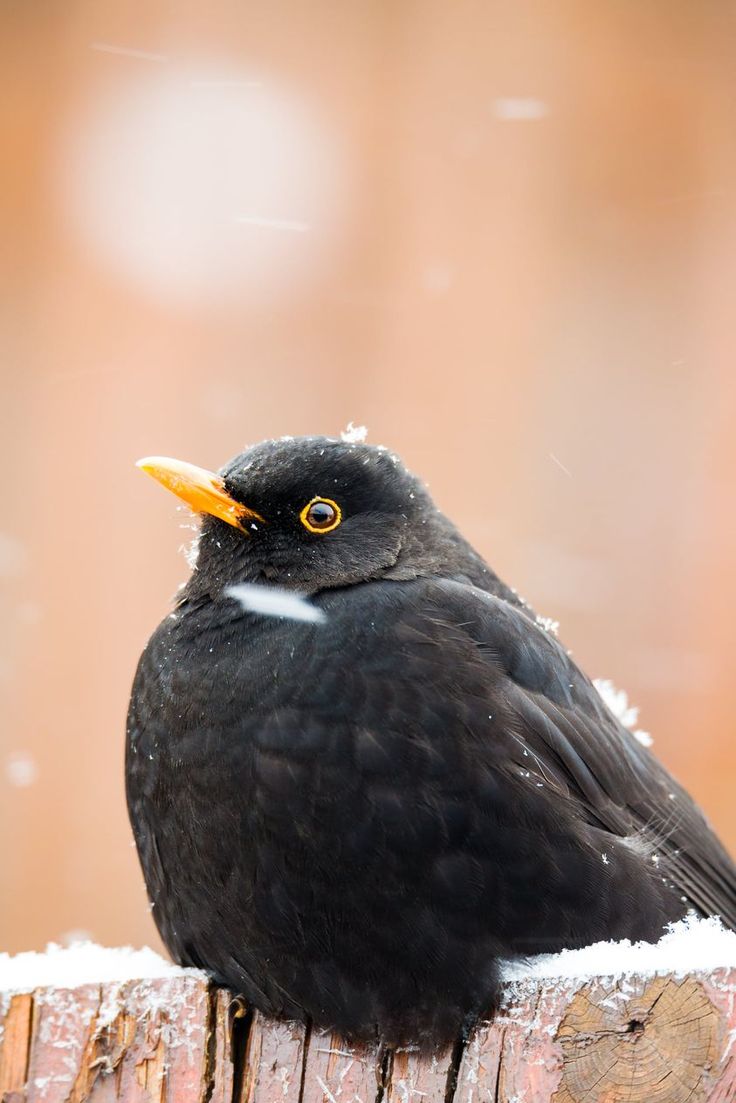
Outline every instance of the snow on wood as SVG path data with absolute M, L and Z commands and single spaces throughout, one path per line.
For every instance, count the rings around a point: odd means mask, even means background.
M 645 975 L 667 972 L 677 976 L 699 971 L 710 971 L 724 967 L 736 968 L 736 933 L 724 927 L 717 918 L 700 919 L 693 916 L 671 925 L 657 944 L 642 942 L 634 944 L 627 940 L 594 944 L 579 950 L 564 950 L 560 953 L 534 956 L 523 962 L 506 963 L 503 970 L 503 979 L 511 981 L 533 978 L 595 977 L 632 974 Z
M 505 967 L 504 1002 L 492 1023 L 482 1023 L 467 1042 L 430 1057 L 411 1049 L 354 1048 L 338 1036 L 292 1023 L 275 1023 L 231 1000 L 229 993 L 212 988 L 202 972 L 174 968 L 151 951 L 106 950 L 88 945 L 2 959 L 0 1001 L 0 1099 L 5 1103 L 153 1103 L 503 1103 L 699 1103 L 727 1103 L 736 1099 L 736 936 L 712 920 L 677 924 L 657 946 L 606 944 Z
M 205 976 L 197 971 L 181 969 L 147 947 L 135 950 L 129 947 L 105 948 L 88 941 L 80 941 L 69 947 L 49 943 L 45 953 L 26 952 L 15 955 L 0 952 L 0 991 L 30 991 L 39 987 L 67 988 L 92 983 L 99 983 L 182 975 Z

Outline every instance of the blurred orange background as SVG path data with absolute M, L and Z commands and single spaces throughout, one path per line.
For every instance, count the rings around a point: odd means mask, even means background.
M 188 2 L 89 0 L 43 5 L 4 3 L 0 42 L 3 129 L 2 510 L 0 529 L 2 743 L 0 753 L 1 947 L 21 950 L 86 932 L 105 944 L 157 942 L 127 824 L 122 767 L 125 710 L 136 658 L 187 570 L 179 549 L 192 535 L 174 502 L 132 466 L 141 454 L 164 453 L 216 468 L 248 442 L 282 434 L 337 433 L 351 420 L 368 425 L 369 439 L 396 448 L 497 570 L 543 613 L 561 621 L 561 635 L 589 675 L 607 676 L 628 690 L 663 762 L 689 787 L 732 849 L 736 844 L 732 692 L 736 672 L 734 290 L 736 271 L 736 8 L 730 0 L 541 0 Z

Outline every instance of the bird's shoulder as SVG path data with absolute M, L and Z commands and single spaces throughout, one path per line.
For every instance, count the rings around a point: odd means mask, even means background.
M 693 799 L 608 708 L 594 685 L 554 634 L 530 611 L 499 596 L 458 580 L 436 579 L 404 584 L 394 593 L 355 595 L 367 608 L 376 600 L 397 605 L 391 631 L 393 643 L 384 653 L 401 673 L 392 683 L 392 698 L 405 687 L 399 715 L 418 717 L 425 731 L 451 730 L 455 764 L 478 776 L 486 766 L 528 807 L 551 799 L 562 816 L 587 827 L 593 845 L 621 841 L 653 866 L 654 872 L 706 914 L 717 914 L 736 928 L 736 868 Z

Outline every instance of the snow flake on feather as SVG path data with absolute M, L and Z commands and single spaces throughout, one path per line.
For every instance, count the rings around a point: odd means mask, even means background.
M 618 690 L 610 679 L 594 679 L 593 684 L 606 705 L 623 726 L 632 729 L 638 718 L 638 708 L 629 705 L 627 693 L 623 690 Z
M 197 569 L 199 555 L 200 533 L 198 533 L 193 538 L 190 543 L 182 548 L 183 553 L 188 566 L 193 571 Z
M 355 426 L 351 420 L 346 429 L 342 431 L 340 435 L 342 442 L 351 444 L 358 443 L 365 443 L 367 436 L 367 428 L 361 425 Z
M 642 746 L 649 747 L 653 744 L 653 739 L 648 732 L 635 728 L 639 712 L 637 707 L 629 704 L 627 693 L 623 690 L 618 690 L 610 679 L 594 679 L 593 684 L 606 705 L 623 726 L 627 728 Z
M 544 616 L 536 615 L 536 624 L 544 631 L 557 638 L 559 633 L 559 621 Z

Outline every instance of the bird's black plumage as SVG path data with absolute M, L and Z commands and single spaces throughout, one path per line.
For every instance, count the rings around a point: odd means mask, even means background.
M 202 967 L 266 1012 L 334 1027 L 353 1039 L 382 1036 L 389 1042 L 441 1043 L 495 1005 L 498 960 L 613 938 L 657 939 L 666 923 L 694 909 L 736 927 L 736 870 L 693 801 L 612 714 L 561 645 L 477 555 L 393 454 L 365 445 L 310 438 L 261 444 L 233 460 L 222 472 L 227 492 L 264 518 L 243 531 L 208 516 L 203 522 L 197 569 L 141 656 L 130 705 L 126 770 L 130 814 L 156 922 L 174 959 Z M 288 587 L 308 595 L 326 616 L 320 625 L 249 614 L 225 592 L 229 585 L 246 581 Z M 314 495 L 339 503 L 343 523 L 327 534 L 307 531 L 299 515 Z

